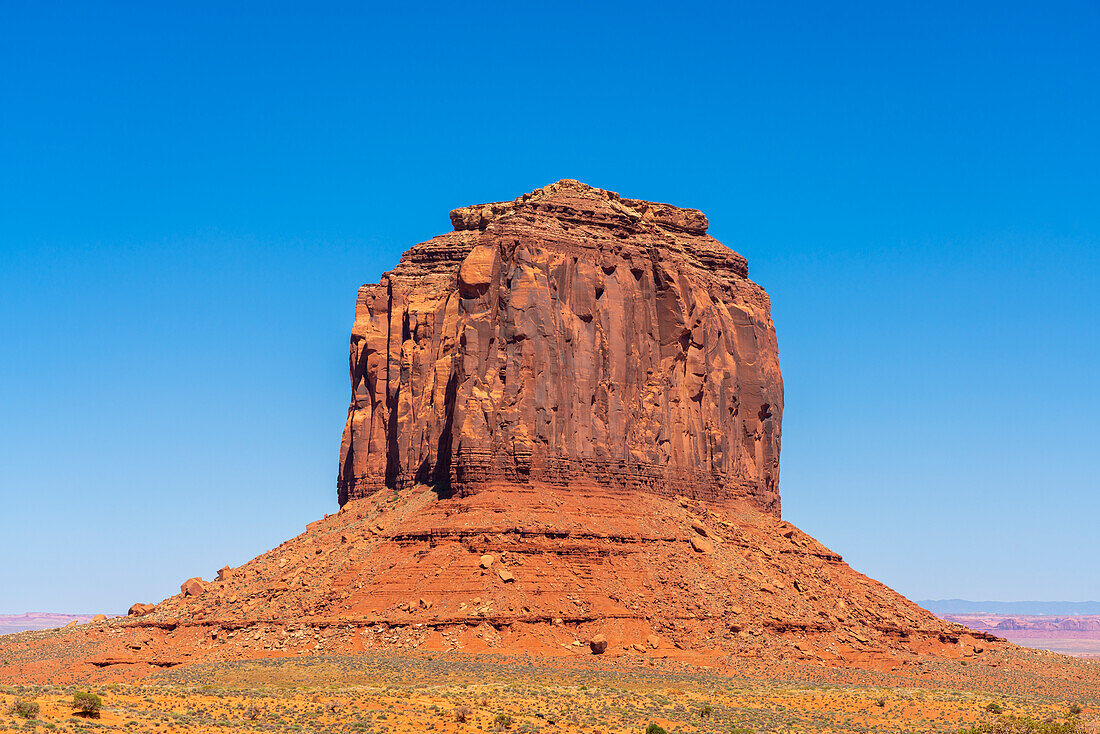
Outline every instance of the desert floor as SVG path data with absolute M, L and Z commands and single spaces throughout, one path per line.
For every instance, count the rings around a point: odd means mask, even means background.
M 999 716 L 988 709 L 1075 727 L 1048 731 L 1099 731 L 1100 691 L 1070 699 L 1053 692 L 1023 694 L 1006 681 L 975 679 L 969 691 L 936 686 L 753 680 L 723 675 L 704 668 L 672 663 L 615 668 L 569 665 L 560 660 L 446 654 L 435 656 L 366 655 L 351 657 L 312 657 L 202 665 L 156 674 L 138 682 L 77 686 L 0 686 L 0 731 L 34 731 L 219 732 L 229 730 L 264 732 L 582 732 L 586 734 L 640 733 L 652 722 L 672 733 L 823 732 L 954 732 L 969 726 L 995 723 Z M 69 704 L 76 690 L 92 690 L 104 699 L 99 719 L 75 717 Z M 15 700 L 34 700 L 42 707 L 37 721 L 28 721 L 7 713 Z M 1078 716 L 1067 714 L 1074 704 L 1082 708 Z

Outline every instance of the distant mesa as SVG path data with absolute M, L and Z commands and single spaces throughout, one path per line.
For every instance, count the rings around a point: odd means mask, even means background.
M 32 612 L 15 615 L 0 615 L 0 635 L 28 631 L 62 628 L 74 622 L 80 624 L 92 621 L 101 621 L 108 619 L 106 615 L 51 613 L 38 613 Z
M 980 631 L 984 631 L 1024 646 L 1048 650 L 1079 657 L 1100 658 L 1100 615 L 1065 615 L 1049 614 L 1037 615 L 982 613 L 941 614 L 945 620 Z
M 917 603 L 936 614 L 983 614 L 1006 615 L 1061 615 L 1065 616 L 1100 615 L 1100 601 L 1071 602 L 1067 601 L 975 601 L 959 599 L 948 599 L 944 600 L 922 600 Z

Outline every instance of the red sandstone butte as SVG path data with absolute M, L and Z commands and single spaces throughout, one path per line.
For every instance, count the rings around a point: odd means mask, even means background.
M 563 180 L 510 201 L 459 208 L 450 213 L 455 230 L 412 247 L 378 283 L 360 288 L 351 340 L 352 399 L 342 441 L 339 492 L 341 504 L 380 489 L 426 484 L 465 496 L 496 480 L 523 485 L 536 481 L 562 486 L 579 477 L 630 490 L 719 502 L 740 498 L 779 516 L 778 475 L 783 391 L 768 295 L 749 279 L 746 259 L 706 234 L 708 219 L 698 210 L 630 199 L 571 180 Z
M 926 660 L 967 658 L 976 667 L 995 654 L 1017 662 L 1015 649 L 991 635 L 943 621 L 892 590 L 852 570 L 842 558 L 780 518 L 778 479 L 783 392 L 768 297 L 749 277 L 745 259 L 706 235 L 707 218 L 696 210 L 632 200 L 567 179 L 510 201 L 453 210 L 454 231 L 412 247 L 380 283 L 360 289 L 351 341 L 352 400 L 342 441 L 338 513 L 308 524 L 304 532 L 237 568 L 222 568 L 210 582 L 189 578 L 173 598 L 132 606 L 129 616 L 47 633 L 26 633 L 0 639 L 0 680 L 50 682 L 123 680 L 190 663 L 384 650 L 667 658 L 744 670 L 785 664 L 921 671 Z M 1058 676 L 1078 675 L 1063 665 Z

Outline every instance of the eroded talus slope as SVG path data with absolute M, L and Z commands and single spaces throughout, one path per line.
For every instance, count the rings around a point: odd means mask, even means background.
M 535 482 L 523 491 L 511 483 L 491 484 L 470 495 L 441 500 L 429 487 L 420 485 L 348 502 L 338 513 L 310 525 L 303 534 L 212 581 L 184 584 L 187 590 L 133 616 L 54 632 L 14 635 L 0 640 L 0 675 L 9 680 L 121 679 L 192 662 L 398 649 L 592 656 L 589 640 L 600 634 L 609 642 L 603 656 L 670 657 L 711 664 L 733 658 L 880 669 L 919 666 L 924 659 L 968 657 L 977 663 L 1003 642 L 938 619 L 886 587 L 852 570 L 840 557 L 794 527 L 746 503 L 709 504 L 689 499 L 629 494 L 592 482 L 563 487 Z
M 340 502 L 388 487 L 431 484 L 439 491 L 468 494 L 495 480 L 525 485 L 537 481 L 563 486 L 580 479 L 627 490 L 718 501 L 744 499 L 777 516 L 782 386 L 768 296 L 748 276 L 746 260 L 706 234 L 707 219 L 700 211 L 628 199 L 572 181 L 563 181 L 509 202 L 457 209 L 451 215 L 456 231 L 413 247 L 380 283 L 360 289 L 351 347 L 352 400 L 341 449 Z

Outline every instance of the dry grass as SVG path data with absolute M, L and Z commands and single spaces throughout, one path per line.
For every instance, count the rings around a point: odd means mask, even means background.
M 0 713 L 0 731 L 85 732 L 103 730 L 134 732 L 351 732 L 359 734 L 431 732 L 441 734 L 500 731 L 527 733 L 640 734 L 652 722 L 672 733 L 727 734 L 731 732 L 949 732 L 997 720 L 986 708 L 995 701 L 1006 714 L 1058 721 L 1066 720 L 1071 702 L 1002 693 L 913 688 L 756 682 L 713 676 L 703 669 L 614 671 L 551 667 L 555 663 L 539 659 L 500 661 L 449 655 L 446 659 L 385 657 L 323 658 L 243 662 L 197 667 L 156 676 L 143 684 L 114 684 L 97 688 L 104 701 L 100 720 L 79 719 L 71 711 L 73 688 L 58 686 L 23 686 L 0 689 L 4 705 L 19 699 L 37 701 L 42 709 L 37 723 Z M 1100 715 L 1100 700 L 1081 701 L 1083 731 Z

